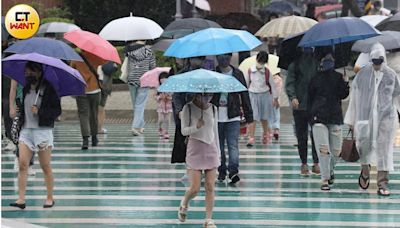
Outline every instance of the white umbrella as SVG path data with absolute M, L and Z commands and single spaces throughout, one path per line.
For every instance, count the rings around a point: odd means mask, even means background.
M 195 6 L 200 9 L 202 10 L 209 11 L 211 10 L 211 8 L 208 1 L 206 0 L 195 0 Z M 186 0 L 188 3 L 193 4 L 193 0 Z
M 388 16 L 378 15 L 365 15 L 367 16 L 363 16 L 359 18 L 363 20 L 372 26 L 374 27 L 382 21 L 387 18 L 388 18 Z
M 259 29 L 255 35 L 263 38 L 268 37 L 276 37 L 285 38 L 291 35 L 298 34 L 306 31 L 313 26 L 319 22 L 305 17 L 295 16 L 287 16 L 276 19 L 269 22 Z
M 61 22 L 49 22 L 51 23 L 47 23 L 43 24 L 39 27 L 38 34 L 53 33 L 65 33 L 76 30 L 80 30 L 81 28 L 78 26 L 74 24 Z
M 112 41 L 121 41 L 144 40 L 150 40 L 155 39 L 160 37 L 164 30 L 155 22 L 147 18 L 141 17 L 134 17 L 131 12 L 131 16 L 122 18 L 116 19 L 110 22 L 103 28 L 99 34 L 104 39 Z

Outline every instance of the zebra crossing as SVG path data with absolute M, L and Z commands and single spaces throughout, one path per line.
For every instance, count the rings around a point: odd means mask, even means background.
M 7 206 L 17 198 L 17 184 L 13 154 L 2 152 L 2 218 L 49 227 L 201 227 L 205 213 L 204 191 L 191 203 L 187 222 L 181 224 L 177 219 L 177 208 L 189 184 L 180 180 L 185 171 L 185 165 L 171 165 L 170 161 L 173 139 L 166 140 L 158 138 L 156 124 L 149 124 L 143 136 L 134 137 L 129 133 L 130 125 L 116 124 L 108 125 L 108 135 L 100 136 L 100 146 L 83 152 L 80 148 L 81 141 L 78 123 L 60 123 L 55 130 L 55 149 L 52 156 L 52 164 L 55 180 L 55 194 L 56 206 L 50 210 L 41 208 L 46 194 L 42 173 L 36 157 L 35 166 L 36 176 L 29 177 L 27 191 L 27 208 L 23 211 Z M 377 197 L 375 176 L 377 172 L 372 172 L 371 186 L 368 191 L 360 190 L 357 183 L 360 169 L 357 163 L 339 163 L 335 173 L 337 180 L 330 193 L 320 191 L 320 178 L 314 175 L 304 178 L 299 175 L 300 164 L 296 148 L 293 146 L 296 142 L 291 125 L 282 125 L 280 141 L 264 146 L 259 138 L 253 148 L 247 148 L 245 138 L 240 139 L 240 174 L 242 181 L 235 186 L 224 183 L 217 183 L 214 217 L 217 227 L 400 227 L 400 147 L 395 148 L 395 171 L 390 176 L 391 196 L 387 198 Z M 313 161 L 309 153 L 309 162 Z M 257 135 L 261 135 L 260 128 Z

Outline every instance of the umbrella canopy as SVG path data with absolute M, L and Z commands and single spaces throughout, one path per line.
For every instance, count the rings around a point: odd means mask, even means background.
M 132 16 L 116 19 L 110 22 L 103 28 L 99 34 L 103 39 L 114 41 L 121 41 L 144 40 L 152 40 L 160 37 L 164 30 L 155 22 L 147 18 L 141 17 L 136 17 Z
M 319 22 L 305 17 L 295 16 L 288 16 L 286 17 L 282 17 L 271 21 L 264 25 L 255 35 L 259 37 L 278 37 L 283 38 L 306 31 L 313 26 Z
M 388 16 L 380 15 L 368 15 L 360 17 L 361 20 L 363 20 L 368 23 L 372 26 L 374 27 L 384 20 L 388 18 Z
M 395 15 L 384 20 L 376 26 L 377 29 L 381 31 L 400 31 L 400 12 L 396 14 Z
M 264 23 L 258 18 L 252 14 L 251 13 L 237 12 L 232 12 L 222 17 L 220 16 L 209 16 L 210 18 L 214 18 L 216 22 L 224 28 L 231 29 L 237 29 L 249 31 L 250 33 L 254 34 L 266 23 Z
M 154 68 L 154 69 L 147 72 L 141 77 L 140 78 L 140 83 L 141 87 L 146 87 L 155 88 L 159 87 L 159 77 L 160 73 L 167 72 L 171 71 L 171 67 L 156 67 L 158 68 Z
M 378 42 L 382 44 L 384 47 L 386 51 L 400 48 L 400 32 L 392 31 L 384 31 L 383 30 L 382 35 L 362 40 L 357 41 L 352 47 L 352 51 L 363 52 L 368 54 L 371 50 L 372 45 Z
M 200 56 L 205 56 L 239 52 L 242 51 L 248 51 L 262 44 L 255 36 L 246 31 L 229 29 L 213 28 L 208 29 L 202 30 L 184 37 L 176 40 L 167 50 L 164 55 L 179 58 L 186 58 Z
M 302 39 L 299 44 L 300 47 L 327 46 L 331 46 L 336 44 L 364 39 L 376 36 L 382 34 L 366 22 L 358 18 L 346 17 L 341 18 L 333 18 L 317 24 L 311 28 L 307 31 Z
M 341 11 L 342 7 L 343 7 L 342 4 L 331 4 L 327 5 L 319 6 L 315 7 L 315 9 L 314 14 L 317 19 L 319 16 L 323 16 L 325 20 L 330 18 L 325 18 L 328 16 L 329 12 L 334 12 Z M 337 17 L 341 16 L 339 12 L 338 16 L 334 15 Z
M 43 64 L 43 70 L 44 78 L 53 86 L 57 93 L 60 97 L 65 96 L 77 96 L 85 94 L 85 89 L 86 85 L 85 81 L 82 77 L 78 71 L 65 64 L 65 63 L 58 59 L 34 53 L 29 54 L 18 54 L 12 55 L 2 60 L 2 74 L 3 74 L 15 80 L 20 84 L 25 85 L 25 67 L 27 62 L 31 61 Z
M 106 40 L 102 38 L 98 35 L 87 31 L 80 30 L 76 30 L 64 34 L 64 38 L 74 44 L 81 49 L 93 54 L 105 60 L 113 61 L 113 62 L 121 64 L 121 61 L 117 49 L 113 46 Z
M 54 33 L 64 33 L 76 30 L 81 30 L 79 29 L 81 28 L 74 24 L 61 22 L 49 22 L 51 23 L 46 23 L 41 25 L 38 30 L 37 34 Z
M 195 6 L 200 9 L 206 11 L 210 11 L 211 9 L 209 2 L 206 0 L 196 0 L 195 2 Z M 186 0 L 188 3 L 193 4 L 193 0 Z
M 175 39 L 162 39 L 160 40 L 151 47 L 153 51 L 160 51 L 165 52 L 172 44 L 172 43 L 176 41 Z
M 161 37 L 164 38 L 174 39 L 179 38 L 198 31 L 209 28 L 221 28 L 221 26 L 215 22 L 213 21 L 208 20 L 199 18 L 186 18 L 184 19 L 176 20 L 169 24 L 165 29 Z
M 3 52 L 10 53 L 23 54 L 32 53 L 36 53 L 47 56 L 55 58 L 69 61 L 73 60 L 78 61 L 83 61 L 83 59 L 76 53 L 74 49 L 73 49 L 65 43 L 61 41 L 53 39 L 47 38 L 38 37 L 34 37 L 29 39 L 19 41 L 14 44 L 5 50 Z
M 278 67 L 279 58 L 278 56 L 269 54 L 268 62 L 266 65 L 266 66 L 270 71 L 272 76 L 273 75 L 280 73 L 281 69 L 279 68 Z M 251 56 L 243 61 L 239 66 L 239 69 L 246 75 L 249 69 L 249 68 L 255 65 L 257 61 L 256 60 L 256 56 Z
M 202 93 L 227 93 L 236 92 L 247 91 L 246 87 L 242 84 L 234 77 L 216 72 L 203 69 L 196 70 L 181 74 L 170 77 L 158 88 L 158 92 L 172 92 L 170 93 L 179 92 Z
M 265 7 L 261 9 L 262 12 L 266 12 L 279 14 L 284 15 L 292 15 L 296 13 L 299 14 L 301 14 L 301 9 L 297 7 L 297 6 L 290 2 L 284 1 L 273 1 Z

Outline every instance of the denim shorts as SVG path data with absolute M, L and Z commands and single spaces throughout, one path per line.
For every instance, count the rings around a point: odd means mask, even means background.
M 21 142 L 25 144 L 28 148 L 34 152 L 40 151 L 39 150 L 39 148 L 43 149 L 47 149 L 49 147 L 55 148 L 54 147 L 53 129 L 47 128 L 29 129 L 23 128 L 20 133 L 19 140 Z

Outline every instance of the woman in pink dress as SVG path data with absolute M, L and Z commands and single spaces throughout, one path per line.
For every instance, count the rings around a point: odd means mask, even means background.
M 168 131 L 171 117 L 172 113 L 172 94 L 166 93 L 157 93 L 155 96 L 157 103 L 158 122 L 159 126 L 159 136 L 164 138 L 165 139 L 169 139 L 169 136 Z M 168 78 L 169 74 L 165 72 L 164 72 L 159 75 L 159 81 L 160 85 Z

